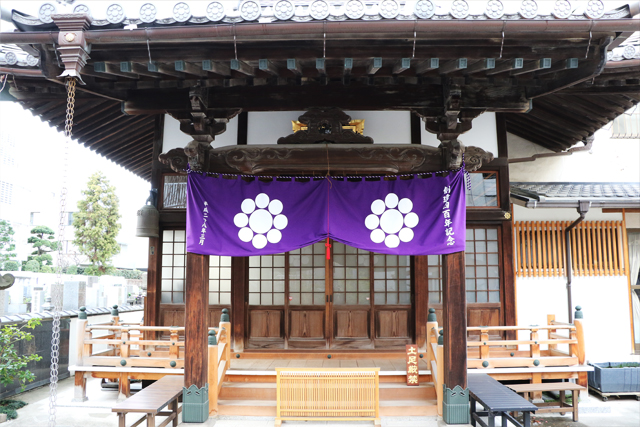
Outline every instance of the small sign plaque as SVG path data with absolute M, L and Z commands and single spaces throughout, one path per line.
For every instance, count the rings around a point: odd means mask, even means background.
M 406 380 L 407 386 L 419 386 L 419 379 L 418 354 L 416 345 L 406 345 L 406 362 L 407 378 Z

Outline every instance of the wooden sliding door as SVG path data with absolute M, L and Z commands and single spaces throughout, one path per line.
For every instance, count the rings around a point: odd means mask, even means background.
M 410 257 L 376 254 L 350 247 L 338 242 L 333 242 L 331 259 L 327 259 L 324 241 L 286 254 L 252 257 L 249 261 L 248 298 L 247 348 L 282 349 L 387 349 L 400 348 L 413 341 L 412 314 L 412 289 Z

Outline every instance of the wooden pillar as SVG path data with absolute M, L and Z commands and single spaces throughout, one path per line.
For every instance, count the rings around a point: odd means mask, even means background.
M 427 351 L 427 347 L 429 332 L 426 327 L 428 312 L 428 256 L 413 256 L 414 297 L 415 329 L 415 342 L 420 352 Z
M 208 377 L 208 302 L 209 256 L 187 253 L 185 304 L 185 349 L 184 364 L 185 368 L 184 379 L 185 388 L 183 392 L 183 422 L 202 423 L 208 419 L 209 410 L 208 387 L 207 381 Z
M 153 237 L 149 238 L 148 257 L 147 286 L 146 299 L 144 309 L 144 326 L 159 326 L 160 289 L 159 273 L 159 261 L 160 257 L 158 253 L 160 242 L 160 238 Z M 145 334 L 145 339 L 154 339 L 157 337 L 147 337 Z
M 464 252 L 457 252 L 452 254 L 443 255 L 442 263 L 443 285 L 444 375 L 443 420 L 449 424 L 467 424 L 469 420 L 469 399 L 467 385 L 467 317 L 465 282 L 465 263 Z
M 248 263 L 248 257 L 233 257 L 231 262 L 232 270 L 232 286 L 231 295 L 232 299 L 231 314 L 232 331 L 228 331 L 229 337 L 233 337 L 233 348 L 235 353 L 242 353 L 244 349 L 246 308 L 246 294 Z
M 160 302 L 161 280 L 160 276 L 161 266 L 161 233 L 159 238 L 149 238 L 148 256 L 147 289 L 144 310 L 144 326 L 161 326 L 159 315 L 160 311 Z M 163 152 L 164 115 L 160 114 L 155 116 L 154 127 L 154 135 L 152 161 L 152 167 L 151 188 L 159 190 L 162 184 L 162 165 L 158 158 L 159 154 Z M 144 332 L 145 339 L 157 339 L 156 332 Z M 157 208 L 162 209 L 161 201 L 158 200 Z

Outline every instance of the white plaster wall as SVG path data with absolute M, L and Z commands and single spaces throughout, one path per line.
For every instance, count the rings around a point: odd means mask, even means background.
M 632 139 L 610 139 L 611 129 L 602 129 L 595 134 L 595 138 L 591 151 L 574 152 L 572 155 L 555 157 L 539 158 L 531 162 L 511 163 L 509 168 L 510 182 L 640 182 L 640 141 Z M 529 157 L 535 154 L 550 153 L 552 152 L 513 134 L 507 133 L 509 159 Z
M 626 213 L 626 228 L 640 229 L 640 213 Z
M 585 345 L 587 361 L 594 362 L 617 361 L 628 361 L 635 360 L 632 353 L 628 282 L 626 276 L 605 276 L 601 277 L 572 277 L 572 306 L 580 305 L 584 314 Z M 568 317 L 566 278 L 562 277 L 553 278 L 517 278 L 516 285 L 517 311 L 517 324 L 521 326 L 540 325 L 547 324 L 546 315 L 555 313 L 557 321 L 566 322 Z M 521 331 L 519 339 L 528 339 L 528 334 Z
M 476 146 L 492 153 L 496 157 L 498 157 L 497 133 L 496 126 L 495 113 L 489 112 L 481 115 L 473 120 L 471 130 L 461 135 L 458 139 L 466 146 Z M 424 122 L 421 122 L 421 132 L 422 144 L 437 147 L 440 143 L 436 135 L 426 131 L 424 127 Z
M 575 221 L 579 216 L 576 209 L 558 208 L 559 209 L 539 208 L 535 209 L 527 208 L 517 205 L 513 205 L 513 221 Z M 603 213 L 601 208 L 592 208 L 587 212 L 584 221 L 622 221 L 622 213 Z M 631 214 L 627 214 L 627 221 L 628 221 Z
M 365 125 L 364 135 L 372 137 L 376 144 L 411 144 L 410 127 L 410 112 L 402 111 L 344 111 L 353 119 L 365 119 Z M 293 133 L 291 121 L 296 121 L 305 111 L 289 111 L 287 112 L 250 112 L 248 116 L 248 144 L 276 144 L 278 139 Z
M 165 115 L 165 119 L 163 137 L 163 147 L 162 152 L 167 152 L 172 149 L 185 147 L 193 138 L 186 134 L 180 131 L 180 122 L 169 115 Z M 220 135 L 217 135 L 211 145 L 214 148 L 237 144 L 237 133 L 238 121 L 237 116 L 229 121 L 226 131 Z
M 298 117 L 305 113 L 302 111 L 287 111 L 283 112 L 248 112 L 247 145 L 259 145 L 276 144 L 279 138 L 293 133 L 291 122 L 298 120 Z M 365 135 L 367 130 L 367 125 L 365 122 Z

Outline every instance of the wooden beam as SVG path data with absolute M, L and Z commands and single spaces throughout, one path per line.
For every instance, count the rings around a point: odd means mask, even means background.
M 317 58 L 316 61 L 316 68 L 318 71 L 320 75 L 326 75 L 326 62 L 325 58 Z
M 416 74 L 423 74 L 431 70 L 439 68 L 439 58 L 430 58 L 423 62 L 416 65 Z
M 416 256 L 412 257 L 413 261 L 413 276 L 415 321 L 415 343 L 421 351 L 427 346 L 429 333 L 426 328 L 429 304 L 428 277 L 428 256 Z
M 512 70 L 510 75 L 513 76 L 524 74 L 536 71 L 543 69 L 547 69 L 551 67 L 552 63 L 552 58 L 543 58 L 541 59 L 532 61 L 525 63 L 521 69 Z
M 247 63 L 240 61 L 236 59 L 232 59 L 230 65 L 230 69 L 252 77 L 255 75 L 254 68 L 247 64 Z
M 187 388 L 193 385 L 199 388 L 205 387 L 208 377 L 207 339 L 208 329 L 209 257 L 209 256 L 191 253 L 187 254 L 185 301 L 185 326 L 184 383 Z
M 302 74 L 302 70 L 299 62 L 294 58 L 290 58 L 288 59 L 287 60 L 287 69 L 297 76 L 301 76 Z
M 575 69 L 579 68 L 580 62 L 578 58 L 568 58 L 555 63 L 550 67 L 536 73 L 537 76 L 541 76 L 560 71 L 566 70 Z
M 248 139 L 248 112 L 243 111 L 238 114 L 238 120 L 237 141 L 237 145 L 247 145 Z
M 98 73 L 102 73 L 134 79 L 138 79 L 139 77 L 137 74 L 124 72 L 120 72 L 120 67 L 115 64 L 104 62 L 94 62 L 94 70 Z
M 207 75 L 207 72 L 200 67 L 198 67 L 194 64 L 187 62 L 183 60 L 178 60 L 174 62 L 175 71 L 189 74 L 194 75 L 199 77 L 203 77 Z
M 323 84 L 287 86 L 284 98 L 282 87 L 275 85 L 216 87 L 209 87 L 209 105 L 214 105 L 220 109 L 241 109 L 245 111 L 298 111 L 318 105 L 335 105 L 345 109 L 359 110 L 384 109 L 408 110 L 414 109 L 424 116 L 434 117 L 442 114 L 443 103 L 442 86 L 438 84 L 404 85 L 368 85 L 355 81 L 347 88 L 335 81 L 328 84 L 329 88 Z M 482 86 L 466 86 L 462 94 L 461 108 L 484 109 L 491 111 L 524 112 L 530 110 L 530 103 L 524 95 L 525 89 L 521 87 L 506 86 L 488 90 Z M 188 108 L 188 89 L 159 89 L 152 91 L 130 90 L 123 109 L 128 114 L 160 114 L 166 112 L 181 112 Z M 283 97 L 281 101 L 274 103 L 274 97 Z
M 133 73 L 154 78 L 161 78 L 161 76 L 155 73 L 148 71 L 147 67 L 142 66 L 141 64 L 135 63 L 128 61 L 124 61 L 120 63 L 120 71 L 129 73 Z
M 448 62 L 439 67 L 438 71 L 441 75 L 465 69 L 467 68 L 467 58 L 461 58 Z
M 233 257 L 231 261 L 232 279 L 231 295 L 232 301 L 231 309 L 232 327 L 232 332 L 234 343 L 233 347 L 235 353 L 242 353 L 244 349 L 245 331 L 246 307 L 247 303 L 246 298 L 246 291 L 248 280 L 247 274 L 248 272 L 248 257 Z
M 118 80 L 116 76 L 110 75 L 103 72 L 96 72 L 92 65 L 90 65 L 86 64 L 83 68 L 81 72 L 81 75 L 91 76 L 92 77 L 99 78 L 111 81 L 116 81 Z
M 464 252 L 457 252 L 442 256 L 442 262 L 443 318 L 444 342 L 444 383 L 448 389 L 452 389 L 456 386 L 460 386 L 463 390 L 467 388 L 467 317 L 465 281 L 465 263 Z M 461 229 L 460 234 L 465 232 Z
M 393 66 L 392 70 L 392 74 L 396 75 L 401 73 L 410 68 L 411 64 L 411 58 L 402 58 Z
M 147 64 L 148 71 L 167 75 L 183 79 L 186 77 L 185 73 L 175 71 L 175 64 L 173 69 L 163 64 L 157 63 L 154 61 Z
M 467 75 L 488 70 L 491 70 L 495 68 L 495 58 L 486 58 L 480 60 L 469 66 L 464 70 L 464 74 Z
M 524 64 L 524 58 L 515 58 L 505 61 L 498 65 L 496 65 L 494 69 L 486 72 L 486 75 L 493 75 L 505 72 L 523 68 Z
M 343 63 L 343 76 L 350 76 L 353 68 L 353 58 L 344 58 Z
M 368 63 L 366 74 L 368 75 L 372 75 L 376 73 L 382 66 L 382 58 L 380 57 L 375 57 L 371 59 L 369 65 Z
M 279 74 L 278 67 L 273 64 L 272 62 L 267 59 L 260 59 L 259 62 L 259 69 L 264 72 L 265 72 L 274 76 L 279 76 Z
M 202 69 L 208 72 L 220 75 L 226 77 L 231 77 L 231 71 L 230 67 L 224 63 L 206 59 L 202 63 Z

